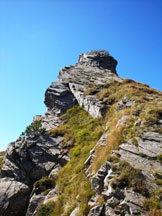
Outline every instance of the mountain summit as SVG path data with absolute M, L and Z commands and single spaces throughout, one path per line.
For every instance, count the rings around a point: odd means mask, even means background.
M 52 82 L 45 92 L 45 103 L 47 110 L 44 116 L 34 116 L 33 121 L 15 142 L 10 143 L 5 153 L 1 153 L 0 158 L 1 171 L 0 176 L 0 216 L 115 216 L 119 215 L 124 216 L 128 215 L 157 216 L 161 215 L 162 153 L 162 93 L 156 89 L 152 89 L 148 85 L 136 82 L 130 79 L 124 79 L 118 76 L 116 69 L 117 62 L 106 50 L 97 50 L 80 54 L 77 64 L 60 69 L 57 82 Z

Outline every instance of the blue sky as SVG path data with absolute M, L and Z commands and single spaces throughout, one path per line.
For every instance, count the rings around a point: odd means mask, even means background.
M 5 150 L 9 142 L 14 141 L 31 122 L 34 115 L 40 114 L 44 114 L 46 108 L 43 102 L 45 91 L 52 81 L 56 81 L 59 69 L 64 66 L 75 64 L 78 59 L 78 55 L 84 52 L 97 49 L 104 49 L 109 51 L 112 56 L 118 60 L 117 72 L 120 76 L 137 80 L 148 84 L 152 87 L 162 90 L 162 0 L 156 0 L 67 0 L 0 0 L 0 103 L 0 150 Z

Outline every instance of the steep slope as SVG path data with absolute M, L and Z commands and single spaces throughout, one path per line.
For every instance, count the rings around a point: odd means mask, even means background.
M 73 216 L 86 215 L 91 216 L 114 215 L 161 215 L 161 192 L 162 170 L 161 166 L 162 156 L 162 93 L 143 84 L 127 79 L 120 78 L 116 72 L 117 61 L 104 50 L 87 52 L 80 55 L 77 65 L 65 67 L 59 71 L 58 82 L 53 82 L 45 94 L 45 102 L 47 109 L 45 116 L 35 116 L 33 122 L 19 139 L 9 145 L 2 165 L 0 180 L 0 215 L 4 216 L 35 215 L 41 216 L 46 215 L 68 215 Z

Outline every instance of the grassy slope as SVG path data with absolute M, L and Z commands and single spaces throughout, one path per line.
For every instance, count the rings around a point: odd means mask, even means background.
M 88 156 L 90 151 L 96 143 L 103 132 L 103 129 L 106 123 L 109 134 L 108 145 L 104 147 L 98 147 L 96 150 L 96 157 L 91 166 L 89 171 L 94 174 L 106 160 L 110 158 L 111 150 L 118 149 L 119 144 L 131 138 L 134 144 L 137 144 L 134 136 L 140 136 L 140 134 L 145 128 L 152 127 L 152 130 L 162 133 L 162 130 L 157 127 L 156 124 L 162 115 L 162 110 L 160 102 L 162 99 L 162 93 L 145 85 L 126 79 L 122 83 L 114 82 L 100 86 L 94 86 L 86 91 L 85 94 L 96 94 L 100 100 L 108 104 L 108 108 L 105 114 L 104 120 L 98 119 L 94 119 L 78 106 L 75 106 L 67 111 L 67 112 L 63 117 L 65 123 L 57 129 L 51 131 L 51 136 L 56 136 L 60 134 L 64 135 L 65 146 L 70 149 L 71 159 L 65 167 L 61 169 L 56 182 L 59 186 L 61 194 L 57 201 L 41 207 L 38 216 L 49 215 L 53 216 L 58 215 L 68 216 L 78 204 L 80 207 L 80 211 L 78 215 L 82 216 L 87 214 L 89 208 L 87 203 L 92 194 L 90 182 L 84 178 L 84 163 Z M 125 97 L 136 102 L 129 108 L 124 108 L 118 112 L 116 111 L 117 103 Z M 116 128 L 116 122 L 124 115 L 128 116 L 127 124 Z M 141 129 L 138 125 L 134 126 L 134 122 L 139 118 L 144 122 L 144 128 Z
M 103 132 L 103 120 L 99 119 L 94 119 L 90 116 L 82 109 L 78 106 L 74 106 L 74 107 L 68 110 L 64 116 L 62 116 L 63 120 L 64 120 L 64 124 L 57 129 L 51 130 L 51 136 L 56 136 L 61 134 L 64 135 L 64 139 L 65 147 L 70 149 L 71 160 L 67 164 L 67 165 L 62 168 L 57 179 L 56 180 L 56 184 L 59 185 L 59 189 L 62 194 L 58 199 L 56 203 L 52 204 L 50 203 L 47 207 L 43 206 L 37 215 L 53 215 L 51 216 L 60 215 L 69 215 L 72 210 L 79 204 L 80 208 L 80 215 L 85 215 L 89 209 L 87 203 L 89 199 L 92 195 L 91 186 L 89 181 L 85 179 L 83 168 L 84 168 L 84 163 L 88 156 L 90 151 L 96 143 L 100 137 Z M 55 208 L 54 209 L 51 214 L 51 208 Z

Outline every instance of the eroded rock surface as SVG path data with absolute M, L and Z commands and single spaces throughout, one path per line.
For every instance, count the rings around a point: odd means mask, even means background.
M 47 135 L 45 136 L 27 137 L 23 137 L 16 142 L 10 144 L 7 150 L 6 158 L 5 159 L 5 163 L 1 171 L 2 176 L 13 178 L 24 183 L 29 185 L 33 182 L 39 179 L 43 176 L 48 175 L 54 167 L 58 164 L 62 166 L 65 165 L 69 158 L 67 152 L 62 149 L 61 145 L 63 137 L 58 137 L 54 138 Z
M 5 178 L 1 178 L 0 181 L 0 215 L 11 216 L 25 215 L 26 210 L 29 202 L 29 198 L 31 190 L 31 188 L 27 185 L 23 183 L 16 181 L 13 179 Z
M 95 175 L 91 176 L 88 171 L 91 164 L 95 158 L 95 150 L 96 146 L 90 151 L 90 155 L 85 162 L 85 172 L 87 176 L 91 178 L 92 188 L 96 193 L 94 197 L 97 195 L 101 195 L 105 201 L 103 206 L 98 207 L 98 203 L 96 199 L 88 201 L 93 203 L 93 208 L 90 210 L 89 215 L 93 215 L 98 214 L 94 211 L 102 209 L 102 214 L 100 211 L 99 215 L 107 216 L 114 215 L 139 215 L 137 214 L 148 216 L 148 213 L 144 210 L 143 204 L 146 198 L 155 191 L 159 190 L 160 186 L 155 183 L 156 177 L 151 173 L 162 173 L 161 163 L 155 159 L 162 154 L 162 145 L 161 134 L 157 132 L 150 131 L 148 127 L 139 137 L 136 137 L 137 142 L 135 146 L 131 141 L 123 143 L 119 146 L 119 150 L 112 150 L 112 156 L 116 158 L 117 162 L 113 162 L 107 161 L 98 171 Z M 142 186 L 145 191 L 144 196 L 141 191 L 135 191 L 130 187 L 122 185 L 124 182 L 120 185 L 114 185 L 115 179 L 118 180 L 120 171 L 116 168 L 121 161 L 128 162 L 132 167 L 132 169 L 140 170 L 141 175 L 137 177 L 143 181 Z M 124 120 L 124 123 L 119 120 L 116 127 L 123 126 L 127 120 L 125 116 L 120 119 Z M 97 145 L 105 146 L 105 140 L 101 137 Z M 108 133 L 105 133 L 106 137 L 106 142 L 108 146 L 109 143 L 109 137 Z M 142 123 L 138 120 L 138 124 Z
M 58 77 L 60 82 L 64 82 L 69 83 L 69 87 L 71 91 L 76 99 L 79 105 L 85 109 L 91 116 L 95 117 L 99 117 L 103 116 L 104 110 L 105 112 L 106 105 L 101 102 L 103 101 L 99 101 L 96 95 L 86 95 L 85 92 L 88 88 L 93 86 L 96 85 L 107 83 L 113 80 L 119 81 L 123 80 L 121 78 L 117 76 L 116 69 L 117 61 L 112 57 L 107 52 L 103 50 L 98 50 L 100 51 L 93 51 L 81 54 L 80 56 L 77 64 L 73 66 L 67 67 L 62 68 L 59 73 Z
M 96 117 L 101 117 L 104 113 L 107 106 L 100 101 L 98 99 L 96 95 L 86 95 L 85 92 L 90 86 L 97 85 L 107 83 L 113 80 L 119 81 L 123 80 L 117 76 L 116 69 L 117 61 L 111 56 L 110 56 L 108 52 L 103 50 L 99 50 L 97 51 L 93 51 L 81 54 L 79 57 L 78 61 L 75 65 L 63 68 L 59 71 L 58 80 L 57 82 L 53 82 L 50 86 L 46 91 L 45 96 L 45 103 L 48 109 L 42 121 L 42 125 L 48 130 L 57 127 L 61 122 L 60 115 L 64 113 L 67 109 L 73 106 L 76 102 L 88 112 L 91 116 Z
M 54 138 L 47 135 L 43 136 L 20 137 L 16 142 L 11 143 L 8 147 L 6 155 L 4 164 L 1 171 L 0 186 L 2 190 L 0 192 L 1 201 L 0 202 L 0 215 L 13 215 L 17 216 L 20 215 L 24 216 L 28 205 L 33 183 L 38 180 L 43 176 L 48 176 L 52 170 L 56 171 L 55 168 L 61 167 L 65 165 L 69 159 L 69 156 L 66 150 L 63 149 L 62 144 L 62 137 L 56 137 Z M 30 206 L 32 210 L 38 201 L 42 201 L 42 198 L 39 194 L 38 196 L 31 197 Z M 22 202 L 24 204 L 19 204 Z M 27 215 L 32 215 L 31 213 Z

